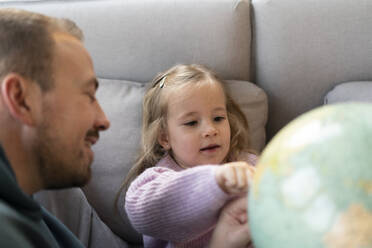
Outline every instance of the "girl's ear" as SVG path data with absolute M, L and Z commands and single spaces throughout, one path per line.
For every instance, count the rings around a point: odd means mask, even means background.
M 169 143 L 168 136 L 167 131 L 166 133 L 163 129 L 158 136 L 158 140 L 159 144 L 163 147 L 164 150 L 170 150 L 170 148 L 171 148 Z

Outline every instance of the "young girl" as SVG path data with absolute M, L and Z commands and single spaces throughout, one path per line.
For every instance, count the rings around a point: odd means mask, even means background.
M 254 166 L 257 158 L 253 153 L 249 153 L 249 137 L 247 120 L 238 106 L 225 90 L 222 81 L 211 71 L 201 65 L 178 65 L 155 78 L 150 89 L 146 93 L 143 104 L 143 120 L 141 153 L 136 163 L 129 173 L 124 183 L 125 187 L 129 188 L 126 194 L 125 209 L 132 224 L 136 230 L 143 234 L 145 247 L 206 247 L 216 224 L 220 209 L 230 200 L 243 195 L 247 192 L 250 179 L 254 172 Z M 247 162 L 231 162 L 244 160 Z

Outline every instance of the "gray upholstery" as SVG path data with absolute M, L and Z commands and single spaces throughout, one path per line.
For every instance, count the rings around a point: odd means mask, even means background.
M 100 134 L 100 141 L 93 148 L 95 155 L 95 159 L 92 165 L 92 179 L 88 185 L 83 189 L 89 200 L 101 217 L 111 228 L 116 233 L 121 237 L 133 243 L 141 242 L 141 238 L 130 225 L 125 214 L 119 215 L 115 205 L 116 196 L 124 179 L 125 176 L 134 162 L 138 150 L 140 139 L 141 115 L 141 103 L 145 88 L 143 84 L 128 81 L 100 79 L 100 87 L 97 93 L 97 97 L 111 123 L 110 129 Z
M 195 63 L 204 64 L 214 70 L 224 79 L 244 80 L 245 86 L 233 86 L 236 98 L 247 100 L 252 92 L 247 81 L 252 81 L 267 93 L 269 108 L 268 124 L 266 128 L 268 140 L 272 137 L 286 124 L 299 115 L 322 104 L 324 96 L 337 85 L 343 82 L 372 80 L 372 0 L 251 0 L 134 0 L 73 0 L 67 1 L 1 1 L 0 7 L 14 6 L 52 15 L 71 18 L 83 29 L 86 39 L 85 43 L 92 56 L 101 85 L 98 91 L 98 98 L 111 121 L 111 130 L 102 133 L 100 142 L 95 146 L 95 161 L 93 165 L 93 180 L 84 189 L 85 196 L 77 189 L 61 193 L 43 192 L 36 197 L 55 213 L 83 240 L 92 240 L 86 246 L 116 247 L 118 237 L 128 243 L 140 244 L 140 237 L 128 224 L 125 214 L 116 212 L 113 203 L 121 181 L 134 161 L 139 141 L 139 132 L 141 111 L 139 107 L 146 83 L 158 73 L 177 63 Z M 255 89 L 258 95 L 257 106 L 251 101 L 246 109 L 249 117 L 257 121 L 254 125 L 261 134 L 257 136 L 256 144 L 259 149 L 264 145 L 262 131 L 266 121 L 266 95 L 262 91 Z M 87 237 L 83 227 L 77 225 L 92 227 L 90 236 L 98 235 L 99 229 L 93 227 L 103 226 L 105 238 L 100 241 Z M 74 208 L 85 212 L 79 215 L 70 212 L 69 204 L 63 202 L 61 195 L 77 204 Z
M 330 104 L 342 102 L 358 101 L 361 102 L 372 102 L 372 81 L 358 81 L 354 82 L 348 82 L 342 83 L 336 86 L 330 91 L 326 95 L 324 99 L 324 104 Z
M 372 1 L 367 0 L 252 0 L 253 16 L 253 62 L 255 69 L 255 82 L 265 90 L 269 98 L 269 119 L 267 127 L 267 134 L 269 139 L 287 123 L 300 114 L 322 104 L 324 95 L 335 85 L 342 82 L 368 80 L 372 79 Z
M 83 29 L 86 37 L 86 45 L 92 54 L 98 76 L 103 78 L 114 79 L 121 79 L 140 82 L 145 82 L 153 78 L 156 73 L 163 71 L 177 63 L 194 63 L 205 64 L 226 79 L 249 80 L 250 54 L 250 43 L 251 39 L 249 9 L 250 5 L 248 1 L 224 0 L 180 0 L 176 1 L 162 0 L 90 0 L 78 0 L 76 1 L 43 1 L 14 3 L 0 2 L 0 6 L 15 6 L 55 16 L 72 18 Z
M 117 236 L 128 243 L 140 244 L 142 238 L 132 229 L 124 213 L 119 214 L 114 207 L 114 200 L 121 183 L 134 160 L 138 147 L 141 110 L 140 105 L 144 91 L 144 85 L 159 72 L 167 69 L 177 63 L 195 63 L 204 64 L 214 70 L 224 79 L 245 80 L 231 83 L 232 90 L 245 106 L 245 111 L 248 115 L 260 113 L 257 117 L 251 116 L 251 127 L 256 130 L 254 137 L 256 148 L 260 150 L 264 144 L 264 128 L 267 118 L 267 99 L 265 93 L 247 82 L 250 78 L 251 48 L 250 13 L 250 2 L 242 0 L 180 0 L 176 1 L 164 0 L 94 0 L 89 1 L 13 1 L 0 2 L 0 7 L 13 6 L 54 16 L 71 18 L 83 29 L 85 36 L 85 43 L 92 56 L 97 74 L 100 80 L 100 86 L 97 97 L 111 122 L 111 129 L 101 134 L 101 140 L 94 146 L 95 160 L 92 166 L 93 177 L 90 183 L 83 189 L 85 197 L 78 188 L 62 192 L 40 192 L 36 198 L 60 218 L 89 247 L 114 247 L 117 243 Z M 96 226 L 107 226 L 111 229 L 102 231 L 106 238 L 99 242 L 96 237 L 102 235 Z M 75 211 L 83 210 L 78 216 Z M 111 234 L 112 242 L 108 239 Z
M 87 200 L 87 199 L 83 192 L 80 188 L 73 188 L 75 189 L 62 190 L 44 191 L 36 194 L 35 199 L 43 203 L 43 206 L 53 213 L 59 219 L 63 220 L 64 224 L 74 233 L 75 233 L 85 246 L 91 248 L 101 248 L 103 247 L 118 248 L 137 247 L 133 245 L 129 246 L 127 242 L 116 235 L 112 231 L 100 218 Z

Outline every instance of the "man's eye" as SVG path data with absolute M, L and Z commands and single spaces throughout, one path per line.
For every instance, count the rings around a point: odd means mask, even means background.
M 95 102 L 96 100 L 96 99 L 95 95 L 89 93 L 87 94 L 91 102 Z
M 184 125 L 189 126 L 195 126 L 197 123 L 197 121 L 192 121 L 184 123 Z
M 214 118 L 214 121 L 219 122 L 225 120 L 225 117 L 221 116 L 218 116 Z

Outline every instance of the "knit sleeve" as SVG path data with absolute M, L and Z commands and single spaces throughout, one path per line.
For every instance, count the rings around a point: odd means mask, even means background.
M 256 166 L 258 162 L 258 156 L 254 154 L 249 152 L 244 152 L 246 153 L 241 154 L 238 159 L 239 160 L 244 161 L 254 166 Z
M 126 195 L 125 208 L 132 224 L 136 230 L 145 235 L 151 236 L 156 238 L 173 242 L 183 242 L 194 238 L 198 236 L 215 225 L 217 221 L 219 211 L 230 197 L 219 188 L 215 179 L 215 172 L 216 166 L 205 165 L 192 168 L 177 172 L 167 168 L 159 167 L 153 167 L 148 169 L 137 178 L 130 186 Z

